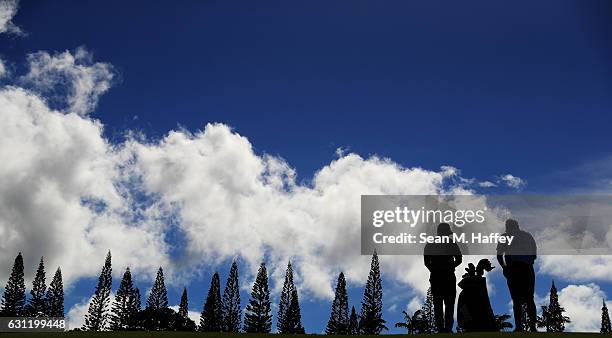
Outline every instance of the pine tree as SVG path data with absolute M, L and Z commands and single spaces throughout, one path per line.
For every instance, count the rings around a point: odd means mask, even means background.
M 293 279 L 293 271 L 292 266 L 290 261 L 287 266 L 283 288 L 281 293 L 277 316 L 277 328 L 279 333 L 292 333 L 292 324 L 293 318 L 291 318 L 290 307 L 292 299 L 293 294 L 293 290 L 295 290 L 295 287 Z
M 351 312 L 348 325 L 348 334 L 351 335 L 357 335 L 360 333 L 359 330 L 359 322 L 357 314 L 354 306 L 353 305 Z
M 301 312 L 299 302 L 298 293 L 295 287 L 292 292 L 290 304 L 287 314 L 286 319 L 287 333 L 292 334 L 304 334 L 305 330 L 301 322 Z
M 134 287 L 133 292 L 132 303 L 131 307 L 137 310 L 136 312 L 142 311 L 141 310 L 141 297 L 140 290 L 136 287 Z
M 565 328 L 565 323 L 569 323 L 570 321 L 569 317 L 563 315 L 563 312 L 566 312 L 564 308 L 559 305 L 557 291 L 553 280 L 552 285 L 550 292 L 549 301 L 549 306 L 542 306 L 542 316 L 538 318 L 538 327 L 545 327 L 547 332 L 563 332 Z
M 107 324 L 109 317 L 110 303 L 111 301 L 110 296 L 112 284 L 112 278 L 111 274 L 112 270 L 111 263 L 111 253 L 109 251 L 106 257 L 105 263 L 102 269 L 96 289 L 89 306 L 88 312 L 85 317 L 85 323 L 82 330 L 93 331 L 100 331 L 106 329 Z
M 130 329 L 139 310 L 135 303 L 135 291 L 133 285 L 130 269 L 126 268 L 118 290 L 112 307 L 111 324 L 111 330 L 123 330 Z
M 348 334 L 349 315 L 348 312 L 348 298 L 344 274 L 341 272 L 338 277 L 334 300 L 332 304 L 331 314 L 326 329 L 326 334 L 330 335 L 335 334 L 340 335 L 344 335 Z
M 370 273 L 366 285 L 363 298 L 359 325 L 361 334 L 378 335 L 383 329 L 387 329 L 385 325 L 386 321 L 382 317 L 382 286 L 380 274 L 380 270 L 377 253 L 375 251 L 372 257 Z
M 185 286 L 182 294 L 178 312 L 178 315 L 185 319 L 188 319 L 188 297 L 186 288 Z
M 132 330 L 136 329 L 140 329 L 142 328 L 140 320 L 141 308 L 141 298 L 140 291 L 137 287 L 133 287 L 132 295 L 130 298 L 131 302 L 130 307 L 135 312 L 134 316 L 130 318 L 130 321 L 128 325 L 128 329 Z
M 201 314 L 200 325 L 199 330 L 205 332 L 217 332 L 221 331 L 222 321 L 222 302 L 220 292 L 220 280 L 219 275 L 216 271 L 212 278 L 206 301 Z
M 603 333 L 612 333 L 612 327 L 611 323 L 607 306 L 604 299 L 603 301 L 602 312 L 601 327 L 600 332 Z
M 147 309 L 156 310 L 162 310 L 168 308 L 168 302 L 167 291 L 164 280 L 164 276 L 162 267 L 160 267 L 157 273 L 156 279 L 147 300 Z
M 11 274 L 5 287 L 0 309 L 1 316 L 10 317 L 24 316 L 25 312 L 26 296 L 25 292 L 24 267 L 23 258 L 21 252 L 15 258 Z
M 39 317 L 46 316 L 45 296 L 46 288 L 46 278 L 44 266 L 44 261 L 42 256 L 33 282 L 33 286 L 30 292 L 31 296 L 26 307 L 26 311 L 28 316 L 35 317 Z
M 238 272 L 235 260 L 232 264 L 223 294 L 222 309 L 223 325 L 222 330 L 225 332 L 239 332 L 240 330 L 241 317 L 240 300 L 240 293 L 238 281 Z
M 272 315 L 270 313 L 271 306 L 269 296 L 268 281 L 267 270 L 264 262 L 260 267 L 251 293 L 251 297 L 246 307 L 244 330 L 250 333 L 269 333 L 271 330 Z
M 46 312 L 49 317 L 55 317 L 64 318 L 64 293 L 62 275 L 61 269 L 58 267 L 50 284 L 47 290 L 45 302 L 46 304 Z
M 421 314 L 422 322 L 421 324 L 420 333 L 433 333 L 437 332 L 437 328 L 435 320 L 433 301 L 433 295 L 431 289 L 429 287 L 425 300 L 421 309 Z

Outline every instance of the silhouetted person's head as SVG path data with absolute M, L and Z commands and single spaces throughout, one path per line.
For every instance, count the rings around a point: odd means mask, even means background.
M 440 223 L 437 229 L 437 235 L 442 236 L 450 236 L 452 233 L 450 225 L 446 223 Z
M 513 233 L 519 231 L 519 225 L 517 221 L 513 219 L 508 219 L 505 224 L 507 234 L 508 233 Z

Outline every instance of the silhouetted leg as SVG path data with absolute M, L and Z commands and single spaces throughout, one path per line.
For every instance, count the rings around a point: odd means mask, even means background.
M 520 278 L 525 278 L 524 276 L 520 277 L 520 271 L 517 276 L 516 266 L 510 265 L 506 268 L 507 270 L 506 276 L 507 280 L 507 283 L 513 303 L 513 310 L 515 323 L 515 327 L 514 331 L 523 331 L 522 314 L 522 305 L 524 301 L 524 296 L 523 298 L 524 291 L 521 290 L 521 283 Z
M 453 327 L 454 321 L 454 312 L 456 293 L 456 287 L 455 289 L 456 279 L 454 275 L 449 276 L 447 280 L 447 284 L 445 287 L 444 303 L 445 307 L 444 324 L 444 332 L 451 332 Z
M 534 301 L 533 298 L 526 300 L 528 318 L 529 322 L 529 327 L 530 331 L 535 332 L 537 332 L 536 325 L 536 306 Z
M 528 272 L 526 273 L 528 277 L 528 284 L 526 288 L 526 299 L 525 299 L 529 323 L 528 323 L 530 331 L 535 332 L 537 331 L 536 326 L 536 308 L 534 300 L 535 278 L 535 273 L 532 265 L 527 268 Z
M 434 315 L 437 329 L 440 331 L 443 330 L 444 326 L 443 309 L 443 295 L 440 294 L 440 290 L 436 290 L 439 292 L 435 292 L 433 291 L 434 289 L 432 284 L 433 303 L 434 307 Z
M 436 274 L 432 273 L 430 277 L 431 289 L 433 301 L 434 311 L 434 317 L 437 330 L 439 331 L 443 329 L 444 321 L 443 313 L 444 279 L 444 275 Z
M 523 328 L 522 323 L 522 300 L 520 299 L 514 299 L 514 296 L 513 299 L 513 308 L 515 324 L 515 328 L 514 331 L 523 331 L 522 328 Z

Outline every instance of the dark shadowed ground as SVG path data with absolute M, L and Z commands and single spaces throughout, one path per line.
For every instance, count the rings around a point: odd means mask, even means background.
M 228 337 L 226 338 L 237 337 L 253 338 L 264 337 L 299 337 L 295 335 L 259 334 L 235 334 L 213 333 L 181 332 L 84 332 L 50 333 L 33 333 L 2 333 L 0 336 L 14 338 L 28 338 L 33 337 L 37 338 L 50 337 L 68 337 L 72 338 L 87 337 L 122 337 L 137 338 L 160 337 L 168 338 L 199 337 Z M 525 333 L 521 334 L 509 333 L 467 333 L 462 334 L 451 334 L 419 335 L 417 336 L 447 337 L 468 338 L 473 337 L 477 338 L 494 337 L 536 337 L 540 338 L 553 337 L 584 338 L 612 337 L 612 334 L 603 335 L 598 333 L 567 333 L 555 334 L 541 333 L 533 334 Z M 386 337 L 401 337 L 406 338 L 407 335 L 383 335 Z M 333 336 L 340 338 L 344 337 L 347 338 L 356 336 Z M 373 336 L 358 336 L 361 337 L 375 337 Z M 311 337 L 316 335 L 307 335 Z

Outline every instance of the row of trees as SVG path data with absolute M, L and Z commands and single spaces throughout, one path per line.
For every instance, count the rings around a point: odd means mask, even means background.
M 267 270 L 265 263 L 260 265 L 245 312 L 244 321 L 242 325 L 237 263 L 233 261 L 222 296 L 219 273 L 214 272 L 198 325 L 188 318 L 188 299 L 186 287 L 182 292 L 178 313 L 168 307 L 168 300 L 162 267 L 160 268 L 147 300 L 145 310 L 140 309 L 140 290 L 133 285 L 130 269 L 126 269 L 114 300 L 111 305 L 112 277 L 111 252 L 107 256 L 88 310 L 82 330 L 92 331 L 111 330 L 163 330 L 221 332 L 234 332 L 267 333 L 271 332 L 272 326 L 271 304 Z M 382 287 L 378 257 L 374 252 L 370 273 L 366 286 L 359 317 L 353 307 L 349 318 L 348 311 L 348 298 L 344 274 L 340 273 L 331 315 L 326 331 L 329 334 L 379 334 L 385 327 L 385 322 L 382 318 Z M 304 334 L 305 330 L 302 324 L 298 293 L 295 285 L 292 265 L 289 261 L 286 271 L 277 314 L 277 329 L 279 333 L 294 334 Z
M 88 309 L 82 330 L 96 331 L 107 330 L 160 330 L 222 332 L 237 332 L 270 333 L 272 328 L 271 304 L 266 264 L 260 265 L 242 321 L 237 263 L 233 261 L 222 295 L 219 274 L 214 272 L 198 325 L 189 318 L 187 288 L 183 289 L 178 312 L 169 308 L 163 270 L 160 266 L 145 306 L 142 310 L 140 290 L 134 286 L 130 269 L 126 268 L 113 302 L 111 298 L 112 282 L 111 254 L 109 250 Z M 0 316 L 64 317 L 64 294 L 61 269 L 57 269 L 51 282 L 47 288 L 44 261 L 42 256 L 28 297 L 26 297 L 23 256 L 20 252 L 15 259 L 11 274 L 6 284 L 0 307 Z M 353 305 L 349 315 L 349 302 L 345 275 L 341 272 L 338 277 L 330 317 L 325 332 L 329 334 L 355 335 L 360 334 L 376 335 L 387 329 L 385 321 L 382 317 L 382 285 L 378 257 L 374 251 L 359 316 Z M 286 271 L 277 314 L 277 329 L 279 333 L 298 334 L 304 333 L 297 289 L 294 283 L 293 267 L 289 261 Z M 422 307 L 411 315 L 403 311 L 404 320 L 394 325 L 399 328 L 404 328 L 409 333 L 419 334 L 436 332 L 431 289 L 429 291 Z M 542 307 L 541 315 L 536 318 L 538 327 L 545 328 L 547 332 L 563 332 L 570 319 L 564 315 L 565 310 L 559 303 L 556 286 L 553 281 L 550 291 L 549 304 Z M 612 333 L 612 326 L 605 300 L 602 308 L 601 333 Z M 495 317 L 498 330 L 505 331 L 512 328 L 507 313 Z M 529 318 L 524 318 L 523 322 L 526 326 Z
M 236 332 L 240 331 L 266 333 L 271 331 L 271 306 L 267 270 L 265 264 L 261 264 L 247 305 L 243 326 L 240 299 L 237 264 L 233 261 L 223 293 L 221 295 L 220 278 L 218 272 L 213 274 L 211 282 L 198 325 L 188 317 L 188 301 L 187 288 L 183 290 L 179 307 L 177 312 L 169 308 L 167 292 L 164 279 L 163 268 L 159 268 L 155 281 L 148 296 L 145 309 L 140 310 L 140 290 L 134 286 L 129 268 L 125 272 L 114 300 L 111 304 L 112 277 L 111 252 L 107 256 L 88 310 L 82 330 L 92 331 L 111 330 L 159 330 L 221 332 Z M 278 331 L 282 333 L 305 333 L 302 323 L 297 289 L 293 283 L 293 268 L 289 262 L 287 269 L 278 312 Z
M 32 317 L 64 317 L 64 295 L 62 275 L 61 269 L 58 267 L 48 288 L 46 280 L 46 274 L 44 264 L 44 258 L 41 257 L 36 273 L 30 293 L 30 297 L 26 298 L 26 290 L 24 276 L 24 260 L 20 252 L 15 259 L 11 273 L 4 290 L 0 307 L 0 316 L 9 317 L 25 316 Z

